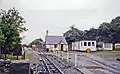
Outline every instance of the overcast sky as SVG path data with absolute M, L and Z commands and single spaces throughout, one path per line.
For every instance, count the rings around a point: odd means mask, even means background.
M 28 43 L 32 41 L 33 39 L 38 38 L 43 38 L 44 40 L 45 32 L 47 30 L 49 31 L 49 35 L 61 35 L 66 31 L 68 30 L 70 25 L 75 25 L 78 29 L 83 30 L 88 29 L 92 27 L 96 28 L 103 22 L 110 22 L 111 20 L 112 19 L 116 17 L 116 16 L 120 16 L 120 0 L 0 0 L 0 8 L 3 9 L 8 9 L 14 7 L 18 9 L 20 13 L 25 19 L 27 21 L 25 25 L 29 30 L 29 31 L 21 34 L 25 36 L 24 40 L 23 38 L 23 43 Z

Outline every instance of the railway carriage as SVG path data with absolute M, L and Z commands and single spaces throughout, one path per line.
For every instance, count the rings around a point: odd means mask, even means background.
M 87 51 L 87 52 L 96 51 L 96 41 L 92 40 L 83 40 L 81 41 L 80 41 L 72 43 L 72 50 Z

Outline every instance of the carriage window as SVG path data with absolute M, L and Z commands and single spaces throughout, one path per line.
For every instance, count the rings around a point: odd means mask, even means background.
M 91 42 L 88 42 L 88 46 L 91 46 Z
M 95 46 L 95 44 L 96 43 L 92 42 L 92 46 Z
M 84 42 L 84 46 L 87 46 L 87 42 Z

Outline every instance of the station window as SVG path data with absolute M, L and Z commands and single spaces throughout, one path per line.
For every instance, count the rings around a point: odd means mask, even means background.
M 92 42 L 92 46 L 95 46 L 95 44 L 96 43 Z
M 87 42 L 84 42 L 84 46 L 87 46 Z
M 88 46 L 91 46 L 91 42 L 88 42 Z

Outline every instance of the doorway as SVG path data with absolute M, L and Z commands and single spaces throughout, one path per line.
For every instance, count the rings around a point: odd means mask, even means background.
M 61 44 L 61 51 L 63 51 L 63 44 Z

